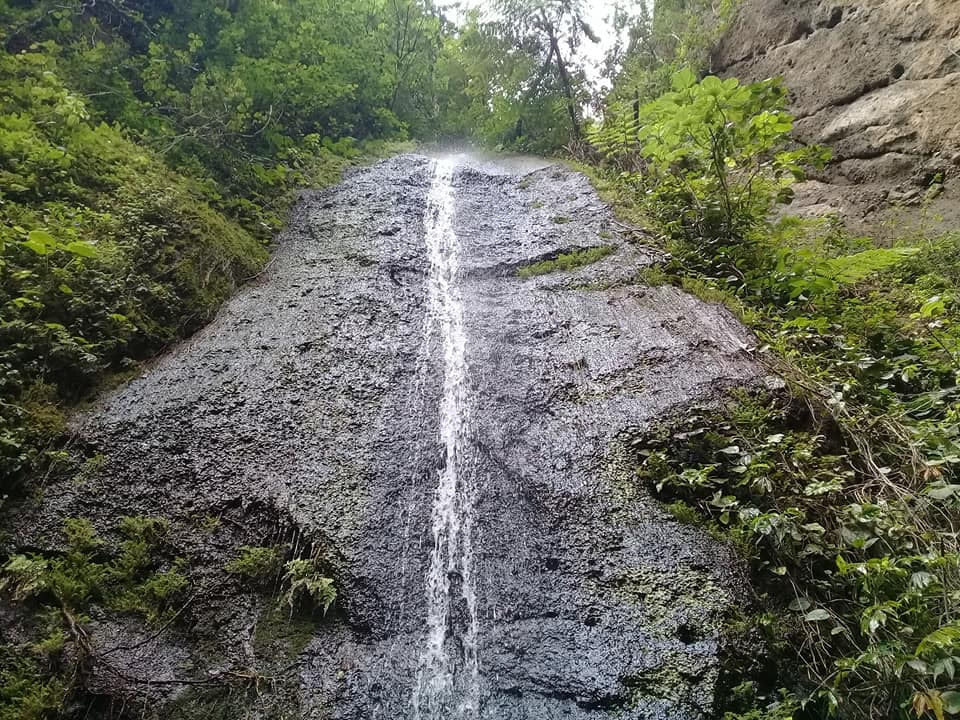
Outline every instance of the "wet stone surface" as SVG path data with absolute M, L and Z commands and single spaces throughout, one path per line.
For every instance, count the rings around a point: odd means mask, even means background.
M 758 382 L 760 371 L 740 348 L 752 341 L 726 311 L 668 288 L 622 283 L 656 256 L 625 241 L 584 177 L 556 166 L 516 175 L 464 158 L 452 175 L 453 228 L 460 246 L 455 290 L 462 306 L 469 405 L 460 473 L 474 489 L 469 515 L 469 573 L 452 569 L 446 649 L 456 667 L 469 615 L 459 587 L 469 581 L 476 595 L 477 698 L 451 704 L 437 717 L 512 720 L 628 718 L 691 720 L 711 717 L 721 618 L 742 594 L 742 575 L 730 551 L 691 527 L 678 525 L 631 483 L 630 435 L 730 387 Z M 75 422 L 81 446 L 106 455 L 105 470 L 85 483 L 48 487 L 41 505 L 19 507 L 8 522 L 13 547 L 56 547 L 62 517 L 81 515 L 107 531 L 122 514 L 170 516 L 199 588 L 187 629 L 167 633 L 129 659 L 130 666 L 156 663 L 256 667 L 261 660 L 251 648 L 263 602 L 221 571 L 233 550 L 227 541 L 211 545 L 192 518 L 208 516 L 270 510 L 319 543 L 336 570 L 338 610 L 317 626 L 294 667 L 300 707 L 292 716 L 346 720 L 416 718 L 411 704 L 423 650 L 427 604 L 424 586 L 433 541 L 431 511 L 442 456 L 438 425 L 444 382 L 443 345 L 428 319 L 430 267 L 423 235 L 435 161 L 405 155 L 355 173 L 334 189 L 305 194 L 268 270 L 227 304 L 215 321 Z M 613 244 L 619 250 L 592 266 L 522 280 L 516 268 L 568 250 Z M 125 624 L 107 624 L 106 637 L 123 636 Z

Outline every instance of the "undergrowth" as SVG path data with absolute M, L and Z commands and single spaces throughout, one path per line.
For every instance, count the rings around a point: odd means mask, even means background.
M 118 541 L 112 549 L 87 520 L 71 518 L 63 523 L 64 550 L 60 553 L 23 553 L 11 555 L 0 572 L 0 594 L 14 606 L 18 619 L 7 638 L 0 645 L 0 720 L 41 720 L 55 715 L 83 690 L 83 681 L 97 657 L 97 649 L 86 628 L 95 607 L 137 615 L 156 628 L 172 620 L 190 585 L 185 561 L 170 554 L 167 539 L 170 524 L 162 518 L 125 517 L 117 524 Z
M 789 199 L 791 181 L 802 178 L 805 165 L 823 162 L 824 150 L 790 147 L 791 118 L 784 112 L 782 92 L 769 84 L 745 87 L 713 79 L 695 85 L 687 75 L 674 81 L 674 93 L 637 113 L 646 124 L 641 132 L 608 127 L 595 137 L 614 162 L 601 174 L 620 199 L 632 197 L 638 213 L 651 219 L 671 259 L 646 279 L 675 284 L 711 302 L 723 302 L 755 332 L 757 345 L 746 350 L 787 384 L 781 393 L 735 396 L 719 406 L 698 410 L 640 443 L 638 476 L 681 520 L 699 522 L 736 545 L 751 563 L 761 610 L 749 624 L 766 639 L 770 656 L 760 669 L 756 658 L 743 664 L 741 683 L 724 697 L 727 720 L 791 718 L 943 718 L 960 715 L 960 487 L 956 470 L 960 467 L 960 308 L 956 296 L 960 233 L 911 238 L 880 248 L 868 238 L 850 237 L 838 221 L 769 220 L 775 202 Z
M 175 553 L 170 523 L 164 518 L 123 517 L 109 538 L 100 536 L 86 519 L 67 519 L 63 525 L 61 551 L 13 553 L 0 569 L 0 598 L 11 605 L 16 616 L 0 645 L 0 720 L 41 720 L 54 717 L 86 717 L 102 698 L 87 683 L 95 675 L 121 678 L 132 690 L 124 702 L 137 717 L 149 716 L 132 689 L 149 686 L 154 678 L 138 676 L 105 644 L 97 623 L 107 617 L 139 617 L 155 639 L 177 622 L 181 628 L 189 624 L 187 612 L 201 593 L 191 580 L 187 561 Z M 297 553 L 290 544 L 271 546 L 241 546 L 225 568 L 224 582 L 234 581 L 240 594 L 248 590 L 267 599 L 255 641 L 265 655 L 259 659 L 263 667 L 279 673 L 293 649 L 278 660 L 270 655 L 294 640 L 301 649 L 312 635 L 315 621 L 326 614 L 337 598 L 337 589 L 318 553 L 309 545 Z M 268 676 L 253 667 L 222 667 L 203 676 L 181 679 L 184 687 L 194 687 L 220 707 L 227 696 L 233 709 L 251 692 L 256 696 L 274 686 L 287 688 L 289 678 Z M 112 717 L 128 717 L 121 707 Z M 165 709 L 155 717 L 171 717 Z M 175 702 L 170 712 L 178 712 Z

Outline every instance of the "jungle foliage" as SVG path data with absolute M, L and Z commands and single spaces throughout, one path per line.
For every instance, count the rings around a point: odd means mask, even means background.
M 269 239 L 281 223 L 294 187 L 329 183 L 363 153 L 377 154 L 385 140 L 396 141 L 427 130 L 436 118 L 434 71 L 442 45 L 444 21 L 432 5 L 409 0 L 262 2 L 45 1 L 0 3 L 0 257 L 0 496 L 19 491 L 26 479 L 47 471 L 72 470 L 58 449 L 64 407 L 81 399 L 111 374 L 125 371 L 206 322 L 221 302 L 265 264 Z
M 673 283 L 712 302 L 724 302 L 756 333 L 756 347 L 743 348 L 786 384 L 781 391 L 743 394 L 694 413 L 638 442 L 638 478 L 683 521 L 696 522 L 739 547 L 749 561 L 760 593 L 747 635 L 764 637 L 767 653 L 743 658 L 730 670 L 734 690 L 722 699 L 726 720 L 845 718 L 943 718 L 960 715 L 960 410 L 960 310 L 956 296 L 960 234 L 910 234 L 889 246 L 849 235 L 839 220 L 777 219 L 776 206 L 791 199 L 791 184 L 830 159 L 828 150 L 794 145 L 782 87 L 775 80 L 748 85 L 680 69 L 649 103 L 626 105 L 614 98 L 605 122 L 591 131 L 601 184 L 655 232 L 671 259 L 645 280 Z

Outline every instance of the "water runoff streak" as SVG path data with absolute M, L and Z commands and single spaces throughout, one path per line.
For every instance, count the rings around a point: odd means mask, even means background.
M 451 157 L 437 160 L 425 214 L 425 237 L 430 267 L 427 342 L 433 334 L 439 335 L 443 366 L 443 389 L 439 412 L 440 460 L 431 516 L 433 544 L 426 579 L 426 629 L 412 701 L 414 720 L 447 720 L 476 717 L 479 691 L 476 596 L 472 565 L 471 522 L 475 491 L 473 472 L 467 456 L 467 425 L 470 418 L 463 305 L 456 283 L 459 265 L 459 242 L 452 225 L 454 205 L 452 180 L 457 161 Z

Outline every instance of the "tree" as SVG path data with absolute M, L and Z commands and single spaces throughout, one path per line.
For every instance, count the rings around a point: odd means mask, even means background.
M 581 105 L 570 68 L 570 57 L 565 59 L 563 45 L 570 51 L 570 56 L 575 56 L 584 37 L 595 43 L 599 40 L 585 19 L 583 0 L 497 0 L 496 7 L 503 17 L 497 24 L 504 36 L 512 39 L 517 47 L 537 60 L 538 70 L 530 80 L 524 100 L 528 102 L 535 96 L 552 67 L 556 72 L 565 98 L 571 133 L 573 140 L 580 140 L 582 133 L 580 116 Z

